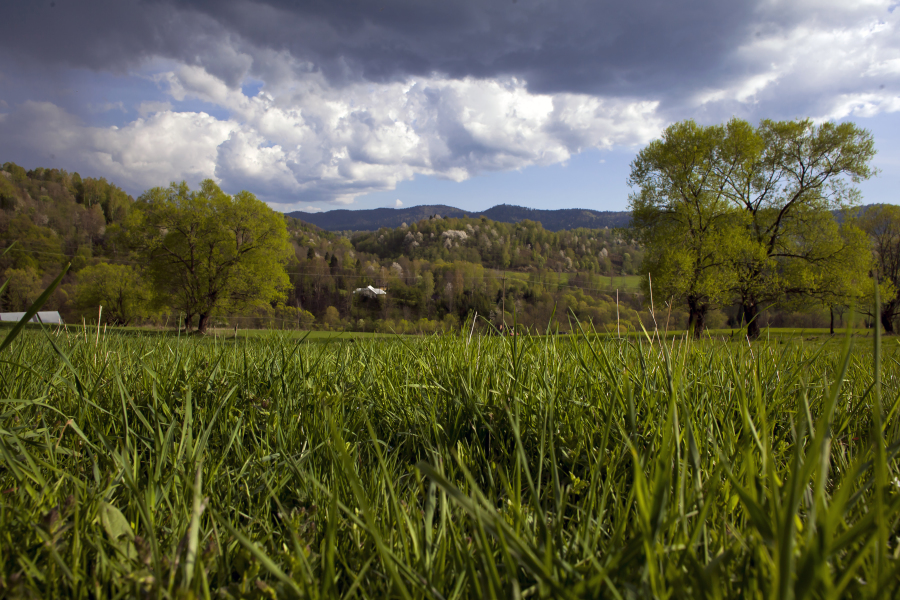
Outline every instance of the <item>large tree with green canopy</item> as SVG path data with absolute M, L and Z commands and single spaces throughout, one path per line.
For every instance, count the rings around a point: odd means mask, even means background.
M 690 304 L 692 297 L 708 307 L 727 298 L 738 301 L 751 338 L 759 336 L 759 313 L 768 305 L 789 302 L 836 302 L 839 296 L 857 297 L 868 266 L 865 238 L 849 223 L 839 226 L 831 212 L 857 203 L 859 192 L 853 185 L 875 173 L 869 162 L 875 154 L 871 133 L 850 123 L 816 125 L 811 120 L 777 122 L 764 119 L 757 127 L 737 118 L 724 125 L 701 126 L 689 121 L 671 125 L 660 139 L 643 149 L 633 163 L 630 183 L 640 189 L 630 200 L 636 216 L 635 225 L 649 249 L 646 267 L 666 289 Z M 672 263 L 681 264 L 681 268 L 665 268 Z
M 207 179 L 193 192 L 185 182 L 172 184 L 167 188 L 157 187 L 145 192 L 134 205 L 125 226 L 128 238 L 137 250 L 154 285 L 157 296 L 172 308 L 185 312 L 185 328 L 191 328 L 196 317 L 198 332 L 205 332 L 213 311 L 284 299 L 289 282 L 284 265 L 292 254 L 283 215 L 275 212 L 249 192 L 243 191 L 233 196 L 224 193 L 213 180 Z
M 759 315 L 764 306 L 790 299 L 821 295 L 832 279 L 833 270 L 847 271 L 865 266 L 864 238 L 847 231 L 842 233 L 831 212 L 859 203 L 859 191 L 854 185 L 876 173 L 870 163 L 876 151 L 871 133 L 851 123 L 825 123 L 817 125 L 810 120 L 777 122 L 764 119 L 756 129 L 745 121 L 734 119 L 728 123 L 718 179 L 725 195 L 747 216 L 747 233 L 752 249 L 736 263 L 739 284 L 734 290 L 741 304 L 749 335 L 756 338 L 759 333 Z M 864 277 L 857 272 L 853 279 L 859 280 Z
M 900 314 L 900 266 L 900 206 L 892 205 L 878 205 L 869 207 L 860 215 L 858 221 L 860 226 L 870 237 L 874 259 L 874 276 L 880 285 L 881 297 L 880 314 L 873 314 L 873 316 L 880 319 L 883 329 L 887 334 L 896 332 L 895 322 Z
M 629 184 L 639 190 L 631 196 L 632 224 L 647 249 L 642 267 L 643 272 L 652 274 L 652 290 L 650 278 L 644 280 L 645 293 L 654 292 L 657 298 L 688 305 L 689 327 L 697 338 L 704 330 L 707 312 L 730 300 L 730 291 L 736 284 L 732 262 L 741 241 L 741 217 L 715 183 L 718 153 L 724 136 L 724 127 L 702 127 L 689 120 L 666 128 L 661 139 L 651 142 L 633 161 Z
M 78 281 L 75 297 L 75 303 L 81 310 L 92 310 L 96 315 L 98 308 L 102 306 L 102 317 L 107 324 L 126 326 L 136 318 L 148 315 L 152 295 L 150 285 L 133 266 L 101 262 L 78 271 Z

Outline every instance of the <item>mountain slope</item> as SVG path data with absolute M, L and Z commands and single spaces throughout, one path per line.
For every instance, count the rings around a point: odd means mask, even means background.
M 446 217 L 460 218 L 468 214 L 459 209 L 443 205 L 430 205 L 398 209 L 388 208 L 383 208 L 364 210 L 350 210 L 342 209 L 316 213 L 311 213 L 300 211 L 285 213 L 289 216 L 317 226 L 327 231 L 373 231 L 383 227 L 394 228 L 401 226 L 404 222 L 411 223 L 426 219 L 436 214 Z
M 630 212 L 600 211 L 588 209 L 559 209 L 553 210 L 533 209 L 504 204 L 489 209 L 480 214 L 492 220 L 509 223 L 516 223 L 526 219 L 541 223 L 544 228 L 551 231 L 558 231 L 579 228 L 586 228 L 597 229 L 605 227 L 611 228 L 628 226 L 630 222 Z
M 547 210 L 535 209 L 503 204 L 491 208 L 485 211 L 473 213 L 445 205 L 430 205 L 396 209 L 384 208 L 365 210 L 336 210 L 319 213 L 310 213 L 299 211 L 287 213 L 291 217 L 307 222 L 329 231 L 353 230 L 358 231 L 372 231 L 383 227 L 396 228 L 404 223 L 412 223 L 437 215 L 454 218 L 483 216 L 495 221 L 507 223 L 517 223 L 524 220 L 539 221 L 546 230 L 557 231 L 579 228 L 625 227 L 630 223 L 630 212 L 605 212 L 586 209 L 569 209 Z

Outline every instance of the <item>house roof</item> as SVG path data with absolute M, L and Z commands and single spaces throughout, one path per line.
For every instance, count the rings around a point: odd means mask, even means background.
M 35 314 L 29 321 L 34 323 L 41 322 L 47 324 L 62 324 L 63 321 L 58 311 L 42 311 Z M 11 312 L 7 313 L 0 313 L 0 321 L 6 322 L 9 321 L 19 321 L 25 316 L 26 312 Z
M 381 288 L 375 288 L 370 285 L 365 288 L 358 288 L 354 290 L 354 294 L 359 293 L 369 295 L 385 295 L 386 291 Z

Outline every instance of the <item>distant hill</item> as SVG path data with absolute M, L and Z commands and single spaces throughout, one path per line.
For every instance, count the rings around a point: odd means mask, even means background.
M 404 222 L 409 224 L 437 215 L 454 218 L 483 216 L 492 220 L 505 223 L 517 223 L 524 220 L 529 220 L 541 223 L 544 228 L 551 231 L 557 231 L 581 228 L 626 227 L 630 222 L 630 213 L 626 211 L 619 212 L 578 209 L 541 210 L 503 204 L 491 208 L 482 212 L 470 212 L 444 205 L 430 205 L 405 208 L 382 208 L 366 210 L 348 210 L 344 209 L 315 213 L 299 211 L 287 213 L 289 216 L 317 226 L 328 231 L 373 231 L 383 227 L 394 228 L 401 226 Z
M 496 221 L 511 223 L 516 223 L 526 219 L 531 221 L 540 222 L 545 229 L 552 231 L 568 230 L 578 228 L 589 228 L 596 229 L 606 227 L 612 228 L 619 227 L 625 227 L 630 224 L 631 214 L 627 211 L 599 211 L 588 209 L 563 209 L 551 210 L 533 209 L 503 204 L 489 209 L 479 214 Z
M 399 227 L 404 222 L 411 223 L 426 219 L 436 214 L 446 217 L 460 218 L 469 214 L 459 209 L 443 205 L 430 205 L 396 209 L 392 208 L 383 208 L 363 210 L 352 210 L 342 209 L 316 213 L 297 211 L 285 214 L 292 217 L 317 226 L 327 231 L 373 231 L 383 227 L 394 228 Z

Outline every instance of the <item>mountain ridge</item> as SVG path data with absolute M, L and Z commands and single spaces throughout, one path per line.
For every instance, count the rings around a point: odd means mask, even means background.
M 329 231 L 373 231 L 383 227 L 394 228 L 399 227 L 404 223 L 412 223 L 438 215 L 449 218 L 474 217 L 483 217 L 503 223 L 517 223 L 524 220 L 539 222 L 548 231 L 558 231 L 579 228 L 627 227 L 630 222 L 630 211 L 598 211 L 590 209 L 535 209 L 501 203 L 484 211 L 471 212 L 446 205 L 422 205 L 406 208 L 382 208 L 358 210 L 340 209 L 318 213 L 296 211 L 284 214 Z
M 421 205 L 405 208 L 382 208 L 357 210 L 339 209 L 317 213 L 298 211 L 284 213 L 290 217 L 298 219 L 327 231 L 375 231 L 382 228 L 398 228 L 404 223 L 410 224 L 438 215 L 444 218 L 483 217 L 502 223 L 516 223 L 526 220 L 540 223 L 544 229 L 555 232 L 580 228 L 592 229 L 626 227 L 630 224 L 631 211 L 601 211 L 575 208 L 563 209 L 536 209 L 507 204 L 501 204 L 480 212 L 471 212 L 446 205 Z M 839 223 L 844 221 L 846 214 L 841 210 L 832 211 Z M 854 207 L 859 214 L 879 204 L 870 204 Z

